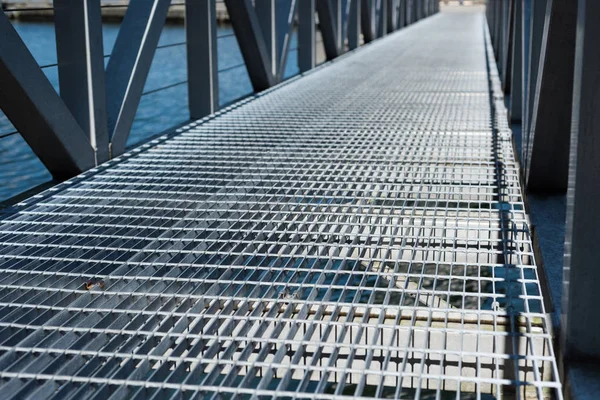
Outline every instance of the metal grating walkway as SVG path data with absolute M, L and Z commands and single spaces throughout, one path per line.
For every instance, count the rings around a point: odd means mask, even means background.
M 491 51 L 481 8 L 468 8 L 432 17 L 291 82 L 189 126 L 32 199 L 0 224 L 0 394 L 1 398 L 100 399 L 211 398 L 333 398 L 338 396 L 447 399 L 561 398 L 559 382 L 510 135 L 505 119 L 497 75 L 487 72 Z

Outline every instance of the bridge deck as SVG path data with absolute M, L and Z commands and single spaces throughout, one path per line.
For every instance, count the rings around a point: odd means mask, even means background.
M 157 140 L 24 203 L 0 225 L 0 391 L 2 398 L 161 398 L 194 396 L 321 398 L 360 396 L 467 398 L 471 392 L 486 398 L 529 398 L 560 397 L 560 387 L 513 149 L 500 93 L 492 57 L 481 8 L 436 15 L 340 59 L 323 68 Z

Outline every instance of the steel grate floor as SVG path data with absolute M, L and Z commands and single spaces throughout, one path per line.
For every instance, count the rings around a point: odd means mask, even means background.
M 491 51 L 481 8 L 467 8 L 434 16 L 303 77 L 159 139 L 24 203 L 0 224 L 0 396 L 4 398 L 101 399 L 208 398 L 333 398 L 338 396 L 447 399 L 561 398 L 550 329 L 545 312 L 511 140 L 505 121 L 497 74 L 487 72 Z

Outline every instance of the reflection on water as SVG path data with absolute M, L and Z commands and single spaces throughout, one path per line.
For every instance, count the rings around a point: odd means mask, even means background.
M 2 137 L 15 130 L 0 110 L 0 201 L 4 200 L 50 180 L 51 176 L 18 133 Z M 189 119 L 189 113 L 187 107 L 187 86 L 183 83 L 171 88 L 143 96 L 140 103 L 128 142 L 128 146 L 133 146 L 158 133 Z M 221 105 L 227 103 L 252 92 L 252 87 L 245 68 L 240 65 L 243 61 L 237 42 L 230 27 L 223 26 L 218 28 L 218 64 L 220 70 L 228 69 L 219 75 L 219 93 Z M 53 23 L 37 22 L 22 22 L 14 21 L 15 27 L 39 64 L 47 67 L 42 69 L 58 92 L 58 74 L 56 64 L 56 49 Z M 157 49 L 144 90 L 146 92 L 183 82 L 187 79 L 185 45 L 177 45 Z M 162 32 L 159 46 L 185 42 L 185 33 L 183 25 L 166 25 Z M 105 24 L 103 28 L 104 40 L 104 53 L 109 55 L 119 30 L 119 24 Z M 286 72 L 286 78 L 298 72 L 297 63 L 296 38 L 294 34 L 291 43 Z

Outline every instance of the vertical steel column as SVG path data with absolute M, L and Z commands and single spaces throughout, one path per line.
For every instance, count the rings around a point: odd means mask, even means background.
M 513 16 L 513 0 L 505 0 L 506 4 L 507 26 L 506 24 L 507 29 L 505 35 L 506 39 L 503 72 L 503 89 L 505 94 L 509 94 L 511 90 L 512 66 L 513 40 L 514 19 Z
M 510 89 L 510 121 L 517 122 L 521 121 L 522 117 L 523 91 L 523 81 L 522 77 L 523 69 L 523 9 L 523 2 L 520 0 L 516 0 L 513 5 L 513 35 L 512 58 L 512 64 L 511 71 L 512 73 Z
M 362 0 L 361 11 L 361 21 L 362 31 L 365 44 L 372 41 L 376 38 L 375 19 L 376 13 L 374 0 L 373 1 L 367 0 Z
M 305 72 L 315 67 L 316 65 L 316 35 L 315 12 L 315 0 L 302 0 L 299 2 L 298 21 L 298 63 L 300 72 Z M 355 2 L 360 0 L 354 0 Z
M 387 28 L 386 33 L 390 33 L 394 32 L 397 28 L 397 0 L 383 0 L 387 2 Z
M 571 139 L 569 185 L 567 200 L 567 211 L 562 318 L 561 324 L 563 353 L 566 361 L 581 360 L 598 362 L 600 355 L 600 342 L 597 337 L 600 326 L 600 307 L 598 307 L 598 283 L 600 279 L 600 268 L 598 268 L 598 239 L 600 235 L 600 209 L 598 208 L 600 179 L 600 93 L 597 86 L 600 81 L 600 53 L 598 49 L 598 39 L 600 35 L 600 2 L 593 0 L 579 0 L 577 23 L 573 109 L 573 118 Z
M 422 1 L 423 0 L 415 0 L 415 5 L 414 9 L 415 9 L 414 21 L 416 22 L 420 20 L 421 19 Z
M 190 117 L 194 120 L 216 112 L 219 108 L 218 89 L 217 37 L 215 0 L 210 0 L 199 2 L 195 0 L 186 0 L 185 7 L 185 22 L 187 45 L 188 93 Z
M 277 72 L 279 66 L 277 65 L 279 57 L 277 49 L 276 26 L 276 22 L 275 18 L 276 8 L 275 0 L 255 0 L 255 9 L 257 18 L 268 54 L 271 72 L 274 76 Z
M 339 56 L 340 50 L 338 47 L 338 42 L 335 18 L 333 5 L 330 0 L 317 0 L 316 7 L 318 13 L 320 30 L 323 38 L 323 43 L 327 59 L 331 60 Z
M 361 0 L 350 0 L 350 5 L 348 27 L 348 44 L 350 50 L 356 49 L 359 45 L 361 29 Z
M 501 60 L 502 38 L 502 0 L 496 0 L 494 5 L 495 7 L 494 13 L 495 15 L 495 31 L 496 43 L 494 48 L 494 52 L 498 65 L 499 70 L 501 67 Z
M 405 4 L 406 0 L 398 0 L 397 15 L 397 29 L 402 29 L 405 25 Z
M 577 2 L 557 0 L 550 0 L 547 7 L 543 42 L 531 124 L 529 155 L 527 162 L 526 179 L 528 189 L 535 191 L 551 191 L 561 192 L 567 189 L 568 179 L 569 131 L 571 124 L 571 110 L 573 91 L 573 81 L 576 27 Z
M 509 21 L 508 14 L 509 0 L 500 0 L 500 27 L 499 54 L 498 61 L 499 67 L 499 71 L 502 85 L 504 85 L 506 76 L 506 71 L 508 48 L 508 30 Z
M 521 113 L 520 114 L 522 123 L 521 125 L 522 139 L 521 146 L 522 150 L 523 137 L 525 136 L 528 124 L 529 116 L 527 110 L 527 106 L 529 95 L 529 72 L 531 31 L 532 7 L 532 0 L 524 0 L 522 6 L 522 15 L 520 18 L 522 21 L 522 97 Z M 524 160 L 523 151 L 521 157 L 522 162 Z
M 95 151 L 97 164 L 108 160 L 109 152 L 109 139 L 107 121 L 104 61 L 100 0 L 83 0 L 75 2 L 67 0 L 54 0 L 54 13 L 60 92 L 60 96 L 90 140 L 90 144 Z
M 538 76 L 541 50 L 544 33 L 545 17 L 548 0 L 531 0 L 531 17 L 529 43 L 529 58 L 526 67 L 528 71 L 528 77 L 526 82 L 527 88 L 527 100 L 525 105 L 526 109 L 526 124 L 523 128 L 522 140 L 523 166 L 528 164 L 530 141 L 532 115 L 534 107 L 534 101 Z
M 342 6 L 342 0 L 331 0 L 333 8 L 333 17 L 334 27 L 335 31 L 336 45 L 338 49 L 338 53 L 341 54 L 344 52 L 344 42 L 343 29 Z
M 379 3 L 378 23 L 377 28 L 377 37 L 382 37 L 387 34 L 388 10 L 388 0 L 380 0 Z

